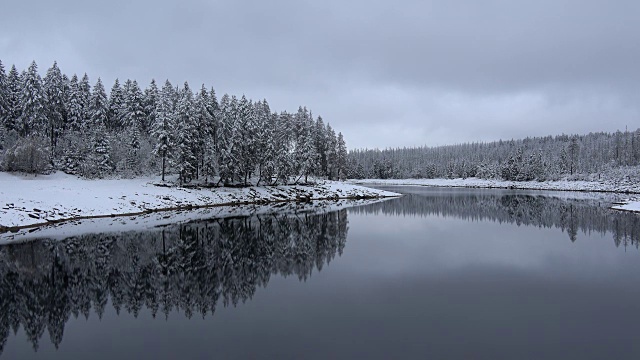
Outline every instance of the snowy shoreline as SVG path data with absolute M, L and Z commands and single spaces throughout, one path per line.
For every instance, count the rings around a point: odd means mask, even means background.
M 631 194 L 640 194 L 640 184 L 631 181 L 623 180 L 616 182 L 572 181 L 565 180 L 557 181 L 533 181 L 521 182 L 498 180 L 490 180 L 474 178 L 469 178 L 465 179 L 460 178 L 456 179 L 351 179 L 346 182 L 359 185 L 365 184 L 376 185 L 426 186 L 429 187 L 452 187 L 475 188 L 500 189 L 535 190 L 554 191 L 598 192 Z M 616 204 L 612 204 L 612 209 L 617 210 L 635 212 L 640 212 L 640 196 L 632 197 L 627 200 Z
M 238 188 L 195 188 L 156 186 L 151 178 L 101 180 L 87 180 L 59 172 L 49 175 L 41 175 L 37 176 L 0 172 L 0 233 L 83 219 L 110 218 L 128 216 L 136 216 L 158 212 L 254 204 L 265 204 L 289 202 L 307 202 L 312 200 L 369 199 L 400 196 L 399 194 L 338 182 L 325 181 L 312 185 L 298 185 Z

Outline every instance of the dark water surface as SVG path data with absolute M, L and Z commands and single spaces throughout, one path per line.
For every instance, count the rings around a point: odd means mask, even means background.
M 602 195 L 489 190 L 458 190 L 393 187 L 407 196 L 366 206 L 322 214 L 285 214 L 214 220 L 166 227 L 152 231 L 117 234 L 90 234 L 61 241 L 37 241 L 0 247 L 0 359 L 119 359 L 138 358 L 161 359 L 193 358 L 350 359 L 433 358 L 468 359 L 640 359 L 640 216 L 608 210 L 612 198 Z

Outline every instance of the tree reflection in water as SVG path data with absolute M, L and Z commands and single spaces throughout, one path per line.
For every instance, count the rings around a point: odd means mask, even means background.
M 116 312 L 125 311 L 137 317 L 143 307 L 149 309 L 154 318 L 160 313 L 167 317 L 170 312 L 178 310 L 190 318 L 196 313 L 204 317 L 214 313 L 220 301 L 225 307 L 252 298 L 258 286 L 266 286 L 272 274 L 295 275 L 301 280 L 307 279 L 315 268 L 320 270 L 338 254 L 342 254 L 348 231 L 346 209 L 322 214 L 277 214 L 221 219 L 170 226 L 151 231 L 114 234 L 91 234 L 66 239 L 61 241 L 45 240 L 0 247 L 0 355 L 11 330 L 15 334 L 21 326 L 35 349 L 46 330 L 56 348 L 61 343 L 65 325 L 71 316 L 88 318 L 92 310 L 102 319 L 109 298 Z
M 352 208 L 348 211 L 356 213 L 374 214 L 379 213 L 396 216 L 435 216 L 453 217 L 473 221 L 493 221 L 501 223 L 514 223 L 520 225 L 550 228 L 559 228 L 566 231 L 571 241 L 575 241 L 579 231 L 585 232 L 612 233 L 616 246 L 637 246 L 640 242 L 640 218 L 639 214 L 609 210 L 613 197 L 604 195 L 591 198 L 587 195 L 571 199 L 549 196 L 543 193 L 535 194 L 497 190 L 475 190 L 461 189 L 444 191 L 432 190 L 415 190 L 400 198 L 363 207 Z

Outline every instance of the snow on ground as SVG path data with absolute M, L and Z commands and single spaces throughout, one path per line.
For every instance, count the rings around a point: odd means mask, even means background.
M 59 172 L 49 175 L 41 175 L 37 176 L 0 172 L 0 229 L 35 226 L 68 219 L 104 216 L 131 215 L 151 212 L 166 209 L 186 209 L 196 207 L 258 203 L 269 203 L 287 201 L 304 201 L 322 199 L 351 198 L 376 198 L 400 195 L 391 192 L 367 188 L 351 184 L 327 181 L 307 186 L 300 185 L 265 187 L 231 188 L 195 188 L 156 186 L 150 178 L 95 180 L 82 179 Z
M 351 207 L 371 204 L 385 200 L 381 198 L 373 199 L 358 199 L 318 200 L 310 202 L 279 202 L 259 205 L 255 204 L 210 207 L 187 210 L 180 210 L 156 212 L 132 216 L 107 217 L 72 220 L 60 223 L 49 224 L 32 228 L 26 228 L 13 232 L 0 233 L 0 245 L 10 244 L 38 239 L 63 239 L 88 233 L 111 233 L 131 231 L 139 231 L 174 224 L 213 219 L 217 219 L 255 215 L 286 214 L 293 214 L 320 213 L 338 210 Z
M 621 201 L 621 202 L 613 206 L 612 209 L 626 211 L 636 212 L 640 212 L 640 197 L 635 197 L 637 198 L 631 198 L 625 201 Z
M 474 178 L 469 178 L 465 179 L 460 178 L 456 179 L 375 179 L 349 180 L 348 182 L 354 184 L 389 185 L 410 185 L 440 187 L 492 188 L 499 188 L 533 190 L 568 191 L 595 192 L 609 192 L 635 194 L 640 194 L 640 183 L 624 179 L 615 182 L 611 181 L 571 181 L 567 180 L 553 181 L 535 181 L 519 182 L 499 180 L 490 180 Z M 640 212 L 640 198 L 633 198 L 611 207 L 617 210 L 636 211 Z

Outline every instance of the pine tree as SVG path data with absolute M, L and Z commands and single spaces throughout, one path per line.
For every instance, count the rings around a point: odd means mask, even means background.
M 9 110 L 9 94 L 8 81 L 2 61 L 0 59 L 0 127 L 5 128 L 5 123 L 8 116 Z
M 299 107 L 298 111 L 294 117 L 295 148 L 294 153 L 294 159 L 298 176 L 298 180 L 296 182 L 303 176 L 305 176 L 305 182 L 307 181 L 307 177 L 313 171 L 317 156 L 315 152 L 314 139 L 313 133 L 315 126 L 311 115 L 306 108 Z
M 337 156 L 338 158 L 337 149 L 337 138 L 335 132 L 328 122 L 325 131 L 327 164 L 327 176 L 329 180 L 333 180 L 334 176 L 338 176 L 337 171 Z
M 7 133 L 6 123 L 9 113 L 9 93 L 8 82 L 5 71 L 4 66 L 0 59 L 0 150 L 3 150 L 5 148 L 5 144 Z
M 256 135 L 255 147 L 256 151 L 256 159 L 258 170 L 258 183 L 255 185 L 259 185 L 262 180 L 269 182 L 274 171 L 275 151 L 275 147 L 274 134 L 276 125 L 272 116 L 269 105 L 265 98 L 263 101 L 255 103 L 255 112 L 258 124 Z
M 108 102 L 106 92 L 103 84 L 99 77 L 94 87 L 89 106 L 91 127 L 106 127 L 108 120 Z
M 213 117 L 210 108 L 210 101 L 209 94 L 206 88 L 203 84 L 195 99 L 194 107 L 195 125 L 197 130 L 194 135 L 195 135 L 193 152 L 197 159 L 197 163 L 196 174 L 199 176 L 200 172 L 207 173 L 207 176 L 211 174 L 211 171 L 205 171 L 205 155 L 211 142 L 212 133 Z
M 256 135 L 258 127 L 254 110 L 252 103 L 243 95 L 238 103 L 238 110 L 236 120 L 236 129 L 240 135 L 236 137 L 238 153 L 237 158 L 240 172 L 244 179 L 244 185 L 247 185 L 256 161 Z
M 162 160 L 162 181 L 165 181 L 165 176 L 167 165 L 167 161 L 171 161 L 174 147 L 174 134 L 175 130 L 174 115 L 174 88 L 167 79 L 158 98 L 155 121 L 152 125 L 151 133 L 155 141 L 155 144 L 153 152 L 155 156 L 160 156 Z
M 79 102 L 81 109 L 81 118 L 80 129 L 86 129 L 91 119 L 91 111 L 90 107 L 91 97 L 91 87 L 89 81 L 88 75 L 85 73 L 82 78 L 79 82 L 78 86 L 79 92 Z
M 315 128 L 313 133 L 316 156 L 314 167 L 315 175 L 323 177 L 327 175 L 327 143 L 325 131 L 325 126 L 322 117 L 319 116 L 316 121 Z
M 53 151 L 56 147 L 58 138 L 62 133 L 64 126 L 64 115 L 65 111 L 64 94 L 64 87 L 62 74 L 55 61 L 52 66 L 48 70 L 43 80 L 43 84 L 45 97 L 45 113 L 48 120 L 48 134 L 50 141 L 50 145 Z
M 90 163 L 92 168 L 91 175 L 101 178 L 113 171 L 114 166 L 111 157 L 111 153 L 110 144 L 106 129 L 106 125 L 108 120 L 108 102 L 106 92 L 100 78 L 99 77 L 92 92 L 90 103 L 90 109 L 91 148 Z
M 232 103 L 234 102 L 231 98 L 228 94 L 224 94 L 221 99 L 220 104 L 220 125 L 216 135 L 217 153 L 218 172 L 220 177 L 220 182 L 226 184 L 234 180 L 236 159 L 234 157 L 235 153 L 234 146 L 235 140 L 234 107 Z M 237 104 L 237 99 L 235 102 Z
M 82 97 L 77 75 L 74 74 L 70 80 L 69 89 L 69 101 L 67 105 L 68 117 L 67 122 L 68 120 L 67 129 L 72 131 L 77 132 L 82 129 L 83 119 Z
M 124 88 L 125 94 L 125 106 L 124 119 L 125 125 L 129 128 L 135 127 L 139 130 L 144 129 L 146 125 L 146 115 L 144 111 L 143 94 L 136 80 L 127 80 Z
M 109 98 L 108 113 L 108 117 L 107 128 L 113 131 L 122 129 L 124 125 L 125 101 L 124 93 L 118 79 L 116 79 L 111 89 Z
M 157 113 L 157 106 L 159 99 L 159 91 L 155 79 L 152 80 L 148 88 L 144 90 L 143 103 L 144 107 L 145 119 L 142 125 L 141 131 L 145 134 L 150 134 L 152 124 L 154 124 Z
M 20 99 L 21 110 L 20 119 L 20 135 L 27 136 L 33 133 L 41 133 L 45 130 L 46 119 L 44 109 L 44 93 L 42 85 L 42 79 L 38 73 L 37 64 L 33 61 L 24 76 L 22 83 L 22 89 Z
M 336 155 L 337 173 L 338 179 L 345 179 L 347 171 L 347 158 L 348 154 L 346 144 L 344 140 L 343 135 L 339 131 L 337 139 L 337 150 Z
M 19 132 L 19 121 L 21 114 L 20 95 L 21 97 L 22 80 L 20 75 L 15 66 L 13 64 L 7 76 L 7 97 L 6 101 L 7 105 L 7 114 L 5 118 L 5 126 L 8 132 L 13 131 Z
M 197 160 L 193 152 L 195 140 L 194 135 L 196 130 L 193 119 L 193 93 L 186 81 L 183 88 L 180 92 L 179 99 L 176 110 L 176 164 L 179 175 L 180 185 L 191 181 L 195 175 Z

